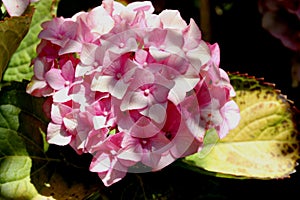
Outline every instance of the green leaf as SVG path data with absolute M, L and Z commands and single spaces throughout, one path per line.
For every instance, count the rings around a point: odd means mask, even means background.
M 296 126 L 295 119 L 299 113 L 295 109 L 292 102 L 290 101 L 270 84 L 263 82 L 263 79 L 257 79 L 248 75 L 234 74 L 230 75 L 231 82 L 236 91 L 236 96 L 234 99 L 239 106 L 241 115 L 241 120 L 237 128 L 229 132 L 227 136 L 219 141 L 209 153 L 204 157 L 197 153 L 187 157 L 183 161 L 193 167 L 198 167 L 217 174 L 217 176 L 241 178 L 248 178 L 269 179 L 289 177 L 295 170 L 299 156 L 299 133 Z
M 21 81 L 24 79 L 29 80 L 33 74 L 33 70 L 31 66 L 31 62 L 34 57 L 36 57 L 36 48 L 40 40 L 38 37 L 38 35 L 42 29 L 41 27 L 41 23 L 51 19 L 56 16 L 56 12 L 59 0 L 41 0 L 34 4 L 35 10 L 30 27 L 29 31 L 25 38 L 22 41 L 19 47 L 16 51 L 12 57 L 10 61 L 7 69 L 4 74 L 3 80 L 8 81 Z
M 16 131 L 18 128 L 19 124 L 15 122 L 18 122 L 18 115 L 20 111 L 20 109 L 19 108 L 8 105 L 1 105 L 0 108 L 0 127 L 1 127 L 14 130 Z
M 199 155 L 198 153 L 199 158 L 203 158 L 207 156 L 213 148 L 218 142 L 219 141 L 219 137 L 217 131 L 215 129 L 211 129 L 207 131 L 204 137 L 203 143 L 203 147 L 199 153 Z
M 30 182 L 30 178 L 31 160 L 28 154 L 24 143 L 22 139 L 16 131 L 16 127 L 17 129 L 19 124 L 17 117 L 21 109 L 11 105 L 0 105 L 0 115 L 2 119 L 0 125 L 0 197 L 7 199 L 31 199 L 37 195 L 37 192 L 34 187 Z
M 83 199 L 101 188 L 105 187 L 102 183 L 97 174 L 91 173 L 88 169 L 92 156 L 89 154 L 79 156 L 71 147 L 50 146 L 45 140 L 45 133 L 49 119 L 45 117 L 43 110 L 44 98 L 36 98 L 26 93 L 26 87 L 29 81 L 22 82 L 10 82 L 3 84 L 0 93 L 0 130 L 0 152 L 4 156 L 0 155 L 0 182 L 2 187 L 0 190 L 0 199 L 33 199 L 45 199 L 47 195 L 59 199 L 67 199 L 71 196 L 75 197 L 79 199 Z M 12 171 L 23 173 L 18 176 L 11 176 L 18 181 L 8 182 L 8 178 L 1 179 L 1 173 L 8 169 L 7 174 L 12 174 Z M 5 169 L 1 167 L 1 161 L 6 161 L 9 165 Z M 16 155 L 17 150 L 22 152 L 21 156 Z M 15 137 L 10 137 L 13 130 Z M 6 193 L 2 193 L 1 189 L 5 190 Z M 3 146 L 1 141 L 7 145 Z M 20 144 L 16 144 L 17 140 Z
M 25 93 L 24 84 L 18 83 L 12 83 L 7 86 L 1 88 L 0 97 L 0 199 L 10 200 L 9 199 L 19 200 L 40 199 L 45 199 L 49 198 L 39 194 L 36 188 L 31 181 L 31 175 L 33 167 L 32 162 L 32 157 L 37 158 L 42 158 L 43 150 L 41 146 L 43 140 L 41 135 L 35 130 L 39 128 L 45 129 L 45 125 L 39 119 L 43 118 L 38 111 L 35 113 L 33 105 L 37 104 L 37 101 Z M 33 101 L 30 103 L 27 101 Z
M 28 9 L 23 16 L 17 17 L 15 17 L 5 18 L 4 21 L 0 21 L 0 53 L 1 57 L 0 62 L 0 82 L 2 78 L 2 76 L 8 64 L 11 57 L 16 50 L 19 46 L 22 40 L 27 33 L 31 22 L 33 11 L 32 7 L 29 7 Z
M 49 119 L 46 117 L 44 112 L 42 108 L 45 100 L 44 98 L 38 98 L 30 95 L 26 93 L 26 87 L 29 82 L 24 80 L 23 82 L 11 82 L 3 83 L 3 86 L 0 85 L 0 105 L 7 104 L 15 105 L 16 106 L 20 108 L 22 112 L 26 113 L 32 116 L 38 120 L 45 124 L 49 122 Z M 21 125 L 22 125 L 23 121 L 20 121 Z

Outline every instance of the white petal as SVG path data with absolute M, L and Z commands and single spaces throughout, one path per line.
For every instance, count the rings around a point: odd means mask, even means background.
M 180 29 L 180 30 L 184 29 L 187 25 L 185 21 L 184 21 L 180 15 L 179 11 L 175 10 L 163 10 L 159 15 L 163 24 L 164 28 L 169 28 Z
M 93 120 L 94 129 L 97 130 L 102 128 L 105 127 L 106 117 L 102 116 L 95 116 L 94 115 Z
M 211 57 L 210 55 L 210 51 L 207 45 L 202 41 L 198 47 L 194 49 L 187 52 L 187 57 L 189 58 L 191 65 L 197 69 L 200 69 L 201 66 L 205 64 L 209 61 Z
M 66 87 L 54 93 L 53 98 L 53 102 L 66 102 L 70 100 L 71 100 L 71 98 L 68 94 L 69 90 L 69 87 Z
M 23 14 L 23 13 L 26 9 L 29 4 L 29 0 L 2 0 L 3 3 L 6 9 L 10 16 L 19 16 Z
M 95 76 L 92 81 L 91 88 L 92 91 L 109 92 L 109 89 L 112 84 L 114 84 L 114 77 L 110 76 L 103 76 L 99 75 L 101 76 Z
M 50 123 L 49 123 L 47 131 L 47 140 L 50 144 L 65 145 L 69 144 L 71 141 L 71 136 L 66 134 L 66 133 L 63 129 L 61 125 Z
M 143 97 L 142 95 L 136 92 L 131 92 L 133 93 L 128 93 L 128 95 L 125 95 L 124 99 L 123 99 L 120 107 L 121 111 L 136 109 L 140 109 L 146 107 L 148 103 L 147 101 L 147 97 Z
M 150 46 L 149 51 L 151 55 L 152 55 L 155 60 L 160 61 L 166 59 L 169 55 L 170 57 L 170 53 L 157 49 L 156 47 Z

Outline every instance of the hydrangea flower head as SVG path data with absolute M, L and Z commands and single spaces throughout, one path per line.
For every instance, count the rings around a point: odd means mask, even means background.
M 106 187 L 120 180 L 129 172 L 159 171 L 179 158 L 201 151 L 205 134 L 210 129 L 216 129 L 221 139 L 238 124 L 240 115 L 237 104 L 231 99 L 235 94 L 227 74 L 219 66 L 219 48 L 217 44 L 212 45 L 202 40 L 201 32 L 193 20 L 188 24 L 182 19 L 179 12 L 175 10 L 165 10 L 158 14 L 154 14 L 154 7 L 150 1 L 130 3 L 126 6 L 111 0 L 104 0 L 101 5 L 87 12 L 79 12 L 71 18 L 56 18 L 43 24 L 43 29 L 39 35 L 41 42 L 37 49 L 38 56 L 33 61 L 35 74 L 27 87 L 27 92 L 33 95 L 48 98 L 47 105 L 51 106 L 47 110 L 51 119 L 47 131 L 47 139 L 49 143 L 59 145 L 70 145 L 78 154 L 89 153 L 93 155 L 89 171 L 98 173 Z

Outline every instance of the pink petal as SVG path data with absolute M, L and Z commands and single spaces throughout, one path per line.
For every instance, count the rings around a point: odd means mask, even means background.
M 72 108 L 63 104 L 59 104 L 56 103 L 52 104 L 51 111 L 51 116 L 52 122 L 56 123 L 57 124 L 62 124 L 63 122 L 63 117 L 64 117 L 73 110 L 72 109 Z
M 64 119 L 63 117 L 63 122 L 67 130 L 72 131 L 72 132 L 75 131 L 76 127 L 77 129 L 77 120 L 73 118 L 69 118 L 65 117 Z
M 141 161 L 142 154 L 141 153 L 141 147 L 137 141 L 136 139 L 131 139 L 132 144 L 126 145 L 124 149 L 123 147 L 120 152 L 118 154 L 118 159 L 125 160 L 129 160 L 137 163 L 137 162 Z M 132 141 L 135 141 L 135 143 L 133 142 Z
M 135 54 L 135 60 L 139 63 L 143 65 L 146 61 L 148 54 L 148 52 L 144 50 L 139 49 Z
M 104 154 L 100 153 L 99 153 L 95 155 L 92 161 L 89 169 L 91 170 L 89 171 L 96 172 L 105 172 L 109 170 L 111 165 L 111 159 L 109 155 L 102 153 Z
M 190 19 L 190 23 L 186 28 L 186 30 L 184 30 L 184 35 L 185 41 L 184 48 L 189 49 L 191 49 L 196 48 L 201 40 L 202 34 L 201 36 L 201 31 L 199 29 L 197 25 L 193 19 Z
M 97 33 L 101 35 L 108 33 L 114 26 L 115 24 L 113 19 L 112 18 L 102 6 L 98 6 L 91 10 L 88 15 L 87 20 L 92 29 L 91 32 L 93 33 Z M 100 19 L 102 20 L 99 20 Z
M 124 96 L 129 86 L 130 85 L 126 83 L 122 80 L 118 80 L 120 81 L 117 81 L 113 88 L 111 90 L 111 95 L 119 99 L 122 99 Z
M 62 75 L 60 69 L 56 69 L 54 68 L 50 70 L 45 74 L 45 79 L 50 86 L 51 87 L 56 90 L 60 90 L 61 89 L 65 86 L 64 83 L 65 85 L 65 80 Z
M 149 152 L 145 153 L 144 152 L 142 162 L 143 164 L 152 168 L 156 168 L 159 163 L 161 160 L 161 153 Z
M 210 54 L 210 50 L 204 41 L 201 41 L 197 48 L 188 51 L 186 55 L 189 59 L 193 67 L 197 68 L 195 69 L 200 69 L 200 67 L 207 63 L 211 58 Z
M 38 92 L 38 96 L 40 96 L 43 94 L 39 92 L 38 91 L 40 90 L 47 87 L 47 83 L 45 81 L 35 80 L 37 79 L 32 79 L 30 83 L 27 85 L 26 92 L 30 94 L 33 94 Z
M 87 43 L 85 44 L 83 44 L 81 53 L 80 58 L 81 62 L 86 65 L 93 65 L 96 59 L 95 56 L 96 50 L 98 47 L 98 45 Z
M 93 119 L 93 125 L 95 130 L 98 130 L 107 126 L 105 124 L 106 122 L 106 117 L 102 116 L 94 116 Z
M 59 104 L 52 104 L 51 109 L 51 116 L 52 122 L 56 123 L 57 124 L 62 124 L 63 120 L 63 116 L 67 113 L 63 113 L 62 115 L 61 110 L 59 106 Z
M 91 85 L 91 89 L 92 91 L 109 92 L 110 86 L 112 86 L 114 85 L 116 81 L 114 77 L 112 76 L 99 75 L 95 75 L 92 81 Z
M 173 157 L 172 154 L 168 153 L 167 154 L 161 155 L 160 161 L 161 162 L 157 163 L 157 165 L 152 168 L 152 171 L 157 171 L 162 169 L 172 163 L 177 159 Z
M 155 47 L 151 46 L 149 49 L 149 51 L 151 55 L 155 60 L 160 61 L 164 60 L 170 56 L 170 53 L 168 52 L 163 51 Z
M 166 104 L 153 104 L 155 105 L 150 105 L 149 108 L 145 109 L 146 110 L 141 112 L 141 113 L 146 116 L 158 123 L 163 123 L 166 117 Z
M 127 172 L 127 168 L 123 167 L 123 169 L 121 170 L 117 170 L 115 169 L 120 169 L 122 167 L 120 163 L 118 161 L 108 172 L 102 173 L 98 173 L 98 174 L 105 186 L 109 186 L 119 181 L 124 178 Z
M 174 86 L 169 93 L 168 99 L 170 100 L 176 105 L 183 101 L 186 96 L 186 92 L 188 92 L 192 90 L 197 84 L 200 80 L 200 78 L 198 77 L 188 77 L 186 78 L 182 76 L 177 78 L 173 81 L 175 81 L 175 85 Z
M 58 54 L 61 55 L 65 54 L 72 53 L 80 52 L 82 48 L 82 43 L 78 42 L 74 40 L 68 40 L 64 45 L 59 51 Z
M 129 10 L 136 11 L 134 12 L 139 11 L 145 11 L 145 12 L 150 14 L 154 12 L 154 8 L 151 2 L 152 1 L 146 1 L 142 2 L 133 2 L 129 4 L 128 4 L 126 8 Z
M 172 141 L 173 145 L 170 151 L 172 154 L 176 159 L 182 157 L 182 156 L 188 149 L 193 143 L 194 139 L 195 139 L 194 135 L 192 135 L 188 128 L 185 126 L 180 126 L 180 128 L 177 132 L 176 136 L 174 137 Z M 180 122 L 183 123 L 185 122 Z
M 182 18 L 180 14 L 177 10 L 163 10 L 159 15 L 163 24 L 163 27 L 166 28 L 177 29 L 181 30 L 185 28 L 187 25 L 186 23 Z
M 72 61 L 71 62 L 70 60 L 66 62 L 62 67 L 61 72 L 63 77 L 66 81 L 73 82 L 74 76 L 74 70 L 75 72 Z
M 234 128 L 239 124 L 240 118 L 240 111 L 238 105 L 232 100 L 228 102 L 227 102 L 222 109 L 222 111 L 225 115 L 225 116 L 229 129 L 233 129 Z
M 137 109 L 141 109 L 146 107 L 148 104 L 147 96 L 146 98 L 142 93 L 143 92 L 129 92 L 131 93 L 127 93 L 123 99 L 120 107 L 121 111 Z
M 51 64 L 44 61 L 44 60 L 37 58 L 36 60 L 35 58 L 34 65 L 34 69 L 33 67 L 35 77 L 40 80 L 44 80 L 45 73 L 51 68 Z
M 160 132 L 161 129 L 154 124 L 151 120 L 145 117 L 140 117 L 137 121 L 137 122 L 132 125 L 130 129 L 130 135 L 134 137 L 141 138 L 148 138 L 152 137 L 156 135 Z

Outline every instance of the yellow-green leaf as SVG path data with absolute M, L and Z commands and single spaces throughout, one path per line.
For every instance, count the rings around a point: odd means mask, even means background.
M 237 128 L 229 132 L 227 136 L 219 141 L 209 153 L 204 157 L 197 153 L 186 158 L 183 160 L 193 166 L 199 167 L 211 172 L 216 172 L 218 176 L 266 179 L 283 178 L 287 177 L 294 172 L 299 158 L 299 134 L 295 124 L 296 110 L 291 102 L 270 84 L 264 83 L 260 80 L 246 75 L 235 74 L 231 74 L 230 79 L 236 90 L 236 96 L 234 99 L 239 106 L 241 115 L 241 120 Z
M 24 37 L 27 33 L 31 22 L 33 11 L 32 7 L 30 7 L 24 15 L 19 17 L 14 17 L 6 18 L 2 21 L 0 21 L 0 53 L 1 57 L 0 62 L 0 81 L 1 81 L 3 73 L 5 70 L 8 64 L 11 57 L 18 47 L 19 47 L 20 43 Z
M 203 158 L 206 157 L 217 143 L 219 140 L 219 136 L 216 130 L 215 129 L 211 129 L 206 132 L 203 142 L 203 147 L 199 153 L 198 156 L 199 158 Z

